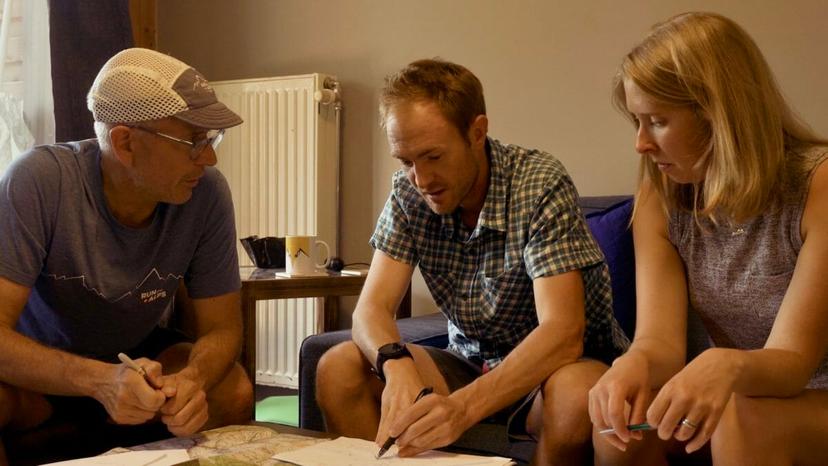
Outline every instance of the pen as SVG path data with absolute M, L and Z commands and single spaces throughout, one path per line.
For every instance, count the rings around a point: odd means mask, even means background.
M 137 363 L 124 353 L 118 353 L 118 359 L 129 367 L 137 372 L 152 386 L 152 384 L 150 383 L 148 375 L 145 369 L 141 366 L 137 364 Z
M 627 429 L 631 431 L 636 431 L 653 430 L 656 428 L 646 423 L 639 424 L 629 425 L 628 424 Z M 599 431 L 599 434 L 604 434 L 615 433 L 615 428 L 602 429 L 604 430 Z
M 394 444 L 398 437 L 389 437 L 380 449 L 376 456 L 376 460 L 380 458 L 390 449 L 390 447 Z M 425 396 L 433 392 L 433 387 L 424 387 L 419 393 L 415 399 L 414 403 L 415 403 Z

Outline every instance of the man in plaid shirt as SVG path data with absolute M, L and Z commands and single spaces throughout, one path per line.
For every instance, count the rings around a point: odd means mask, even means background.
M 492 415 L 508 416 L 510 434 L 527 434 L 539 440 L 535 461 L 541 464 L 578 464 L 588 457 L 592 429 L 587 410 L 587 391 L 629 343 L 612 316 L 610 279 L 600 251 L 590 235 L 576 203 L 577 193 L 563 166 L 549 154 L 504 144 L 487 136 L 487 121 L 481 83 L 466 67 L 438 60 L 419 60 L 387 79 L 380 107 L 392 154 L 403 166 L 394 176 L 392 191 L 370 240 L 375 251 L 369 275 L 353 316 L 353 340 L 332 348 L 319 363 L 316 395 L 331 432 L 376 440 L 380 444 L 395 436 L 402 456 L 448 445 L 474 424 Z M 449 346 L 446 350 L 401 343 L 393 317 L 418 264 L 435 301 L 449 320 Z M 414 403 L 425 386 L 433 387 L 435 392 Z

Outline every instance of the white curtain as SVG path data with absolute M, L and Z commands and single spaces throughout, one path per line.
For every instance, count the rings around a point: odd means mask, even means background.
M 55 143 L 55 125 L 52 86 L 51 61 L 49 35 L 49 21 L 48 0 L 15 0 L 25 2 L 24 19 L 24 58 L 23 70 L 24 92 L 24 117 L 37 145 Z
M 47 0 L 0 0 L 3 4 L 0 25 L 0 174 L 17 157 L 37 143 L 41 144 L 54 142 L 54 118 L 51 79 Z

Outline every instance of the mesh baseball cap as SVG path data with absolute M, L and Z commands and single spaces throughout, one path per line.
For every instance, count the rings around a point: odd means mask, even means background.
M 87 106 L 92 113 L 95 121 L 106 123 L 132 123 L 169 117 L 174 117 L 197 127 L 211 129 L 223 129 L 242 124 L 242 118 L 216 99 L 215 93 L 207 80 L 195 69 L 172 57 L 152 50 L 140 48 L 131 48 L 122 51 L 110 58 L 100 70 L 87 96 Z

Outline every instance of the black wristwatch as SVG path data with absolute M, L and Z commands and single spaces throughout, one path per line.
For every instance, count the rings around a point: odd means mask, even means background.
M 383 370 L 383 366 L 386 361 L 392 359 L 397 359 L 405 357 L 414 358 L 404 344 L 400 342 L 394 342 L 383 345 L 378 349 L 377 358 L 375 367 L 378 377 L 385 383 L 385 378 Z

